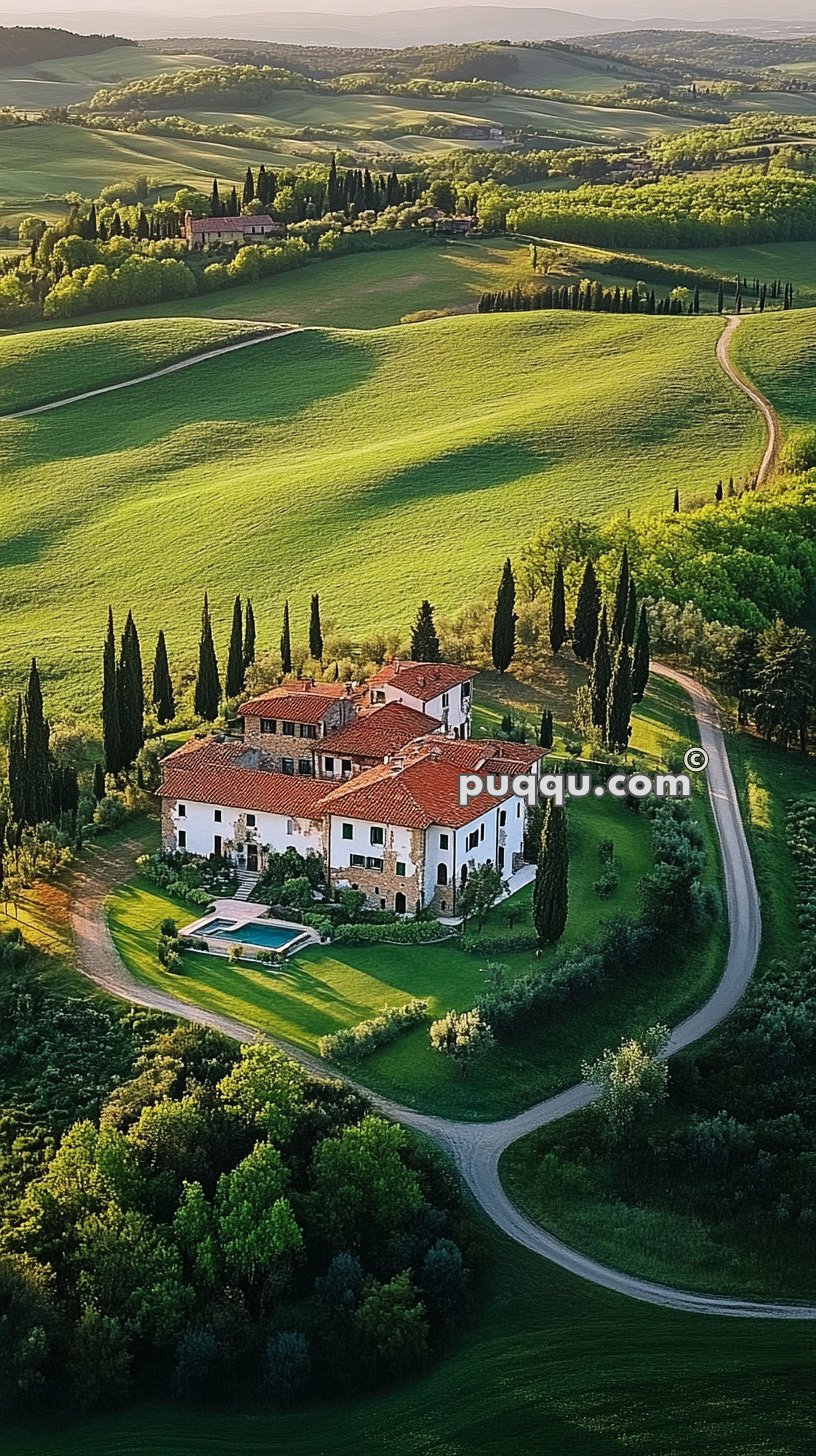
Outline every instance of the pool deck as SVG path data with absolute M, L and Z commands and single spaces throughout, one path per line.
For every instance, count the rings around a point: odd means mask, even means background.
M 208 936 L 204 933 L 205 927 L 215 919 L 229 920 L 238 933 L 245 927 L 259 923 L 291 931 L 291 943 L 282 948 L 282 954 L 288 955 L 310 944 L 320 944 L 320 936 L 314 929 L 295 922 L 289 922 L 269 917 L 267 905 L 232 899 L 214 899 L 214 908 L 180 930 L 179 935 L 183 937 L 200 937 L 206 940 L 208 953 L 228 957 L 232 942 Z M 257 953 L 269 948 L 247 944 L 242 959 L 253 960 L 257 958 Z

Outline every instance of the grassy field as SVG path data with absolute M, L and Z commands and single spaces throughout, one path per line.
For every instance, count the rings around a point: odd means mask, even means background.
M 794 283 L 797 304 L 812 306 L 816 301 L 816 248 L 810 243 L 795 243 L 758 244 L 729 248 L 712 248 L 650 251 L 648 255 L 660 261 L 672 262 L 713 270 L 731 278 L 738 276 L 769 282 L 774 279 Z
M 485 956 L 470 955 L 455 946 L 395 947 L 315 947 L 293 958 L 279 975 L 246 964 L 237 969 L 221 958 L 186 954 L 184 976 L 168 975 L 155 959 L 158 928 L 168 915 L 184 926 L 195 914 L 142 879 L 122 887 L 110 901 L 109 924 L 120 955 L 134 975 L 152 985 L 314 1051 L 320 1036 L 415 997 L 427 998 L 433 1016 L 472 1005 L 484 984 L 482 967 L 486 959 L 500 959 L 515 976 L 533 965 L 531 952 Z M 725 949 L 724 928 L 719 927 L 706 944 L 681 953 L 670 964 L 650 963 L 591 1002 L 561 1013 L 547 1029 L 498 1048 L 467 1078 L 431 1049 L 423 1026 L 367 1059 L 356 1073 L 366 1084 L 399 1101 L 453 1116 L 489 1118 L 520 1109 L 579 1078 L 582 1058 L 595 1055 L 627 1029 L 635 1029 L 659 1017 L 674 1022 L 700 1003 L 720 975 Z M 620 913 L 638 914 L 638 880 L 650 868 L 650 827 L 646 816 L 634 816 L 621 802 L 592 800 L 570 807 L 570 913 L 562 946 L 592 943 L 603 920 Z M 671 685 L 656 680 L 636 718 L 633 745 L 642 763 L 652 764 L 696 741 L 696 731 L 682 695 Z M 614 897 L 601 903 L 592 887 L 600 871 L 598 845 L 606 838 L 613 839 L 620 882 Z M 500 932 L 512 918 L 516 926 L 529 923 L 530 886 L 494 910 L 485 925 L 485 934 Z M 701 793 L 697 806 L 707 841 L 709 878 L 719 884 L 719 865 L 708 803 Z M 548 691 L 546 698 L 563 722 L 564 710 Z M 489 703 L 480 708 L 480 722 L 494 711 Z M 539 692 L 534 706 L 539 715 L 543 699 Z
M 105 321 L 118 318 L 197 317 L 281 321 L 332 328 L 368 329 L 395 326 L 404 316 L 427 310 L 473 311 L 483 289 L 506 288 L 532 280 L 528 246 L 507 238 L 451 242 L 430 240 L 414 247 L 325 259 L 311 267 L 215 293 L 99 315 Z M 72 320 L 44 327 L 73 327 Z
M 732 348 L 735 361 L 766 394 L 781 416 L 783 426 L 794 427 L 813 426 L 816 421 L 816 350 L 814 346 L 813 315 L 806 310 L 767 319 L 748 319 L 735 337 Z
M 43 403 L 148 373 L 180 359 L 249 337 L 259 332 L 258 326 L 240 321 L 172 320 L 79 326 L 70 330 L 71 350 L 67 355 L 64 340 L 58 333 L 10 334 L 0 337 L 0 414 Z
M 71 125 L 47 124 L 0 130 L 0 223 L 10 214 L 23 208 L 36 212 L 39 199 L 59 199 L 69 190 L 96 197 L 105 185 L 146 175 L 169 193 L 184 185 L 201 185 L 209 193 L 214 174 L 232 182 L 242 176 L 248 159 L 274 167 L 292 166 L 307 160 L 314 150 L 308 143 L 298 144 L 295 151 L 282 144 L 271 148 L 255 148 L 243 142 L 240 148 L 188 138 L 146 136 L 105 130 L 95 131 Z
M 192 660 L 202 591 L 210 590 L 220 644 L 235 591 L 251 593 L 259 621 L 259 647 L 275 639 L 284 597 L 292 597 L 295 640 L 301 641 L 307 596 L 319 585 L 326 615 L 350 634 L 370 630 L 375 600 L 380 627 L 405 626 L 425 592 L 441 610 L 451 610 L 494 584 L 502 558 L 528 538 L 541 512 L 608 515 L 625 507 L 667 509 L 675 486 L 689 496 L 726 474 L 750 469 L 761 448 L 761 423 L 716 367 L 714 348 L 719 321 L 552 314 L 463 317 L 368 333 L 309 331 L 218 359 L 164 380 L 22 421 L 0 423 L 0 461 L 8 488 L 0 519 L 0 601 L 5 619 L 0 662 L 7 683 L 14 683 L 34 647 L 45 670 L 51 703 L 85 709 L 96 699 L 104 604 L 135 612 L 147 643 L 164 626 L 173 660 Z M 47 347 L 64 349 L 66 376 L 75 356 L 72 331 L 64 330 Z M 133 551 L 133 541 L 150 541 L 150 551 Z
M 595 1161 L 591 1178 L 575 1165 L 585 1139 L 580 1118 L 529 1136 L 509 1149 L 502 1162 L 502 1176 L 515 1201 L 555 1234 L 597 1258 L 633 1273 L 684 1287 L 756 1297 L 802 1299 L 816 1294 L 813 1271 L 796 1247 L 783 1238 L 758 1242 L 754 1231 L 733 1218 L 713 1226 L 677 1203 L 625 1200 L 606 1180 L 602 1157 Z M 749 734 L 737 734 L 729 739 L 729 751 L 749 837 L 762 906 L 763 933 L 760 967 L 778 959 L 794 961 L 800 951 L 793 862 L 788 847 L 785 811 L 788 800 L 805 796 L 816 798 L 816 763 L 795 753 L 780 753 Z M 728 1026 L 711 1040 L 728 1035 Z
M 0 67 L 0 106 L 32 113 L 55 107 L 63 107 L 87 100 L 100 88 L 118 85 L 135 79 L 148 78 L 167 72 L 196 69 L 215 64 L 212 58 L 195 54 L 159 55 L 134 47 L 115 47 L 99 53 L 32 62 L 24 66 Z

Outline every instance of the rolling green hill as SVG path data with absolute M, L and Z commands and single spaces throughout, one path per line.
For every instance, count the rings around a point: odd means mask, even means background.
M 549 314 L 470 316 L 366 333 L 308 331 L 195 367 L 175 377 L 26 420 L 0 423 L 0 464 L 7 487 L 0 519 L 0 606 L 4 622 L 0 666 L 8 684 L 35 648 L 61 705 L 87 706 L 96 696 L 102 603 L 135 610 L 148 640 L 161 625 L 168 629 L 171 655 L 191 659 L 197 637 L 200 593 L 209 588 L 220 642 L 235 591 L 253 595 L 262 643 L 275 641 L 284 596 L 292 598 L 296 640 L 301 640 L 308 594 L 320 588 L 326 615 L 351 634 L 406 624 L 422 594 L 449 612 L 495 582 L 498 566 L 544 519 L 567 511 L 607 516 L 630 506 L 668 507 L 676 485 L 687 495 L 754 464 L 761 445 L 760 423 L 715 366 L 714 349 L 719 321 Z M 50 337 L 50 369 L 74 357 L 73 329 Z M 118 325 L 111 325 L 107 337 L 115 351 Z
M 813 314 L 807 310 L 765 319 L 747 319 L 735 337 L 732 352 L 735 361 L 768 396 L 778 411 L 784 426 L 816 428 L 816 344 L 813 327 Z
M 8 106 L 25 112 L 34 112 L 53 107 L 61 107 L 88 100 L 99 88 L 117 85 L 134 79 L 151 77 L 163 72 L 195 69 L 212 64 L 211 58 L 192 54 L 159 56 L 135 46 L 122 46 L 87 55 L 76 55 L 0 67 L 0 107 Z

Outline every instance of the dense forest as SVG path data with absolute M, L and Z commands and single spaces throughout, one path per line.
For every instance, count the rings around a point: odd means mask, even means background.
M 84 35 L 65 30 L 48 27 L 0 27 L 0 59 L 4 66 L 24 65 L 34 62 L 72 56 L 98 53 L 112 48 L 125 46 L 136 47 L 136 42 L 119 36 L 98 34 Z
M 480 216 L 489 224 L 495 214 L 496 224 L 508 202 L 512 203 L 506 213 L 507 228 L 518 233 L 606 247 L 689 247 L 739 245 L 758 242 L 808 240 L 816 237 L 816 181 L 784 169 L 765 174 L 746 168 L 731 168 L 707 178 L 664 178 L 635 187 L 584 185 L 572 191 L 539 194 L 529 193 L 513 198 L 498 192 L 486 218 L 486 199 L 480 199 Z
M 0 1409 L 92 1408 L 144 1388 L 211 1400 L 249 1392 L 283 1402 L 312 1393 L 369 1389 L 421 1367 L 458 1329 L 468 1310 L 471 1277 L 461 1241 L 468 1242 L 455 1180 L 438 1154 L 372 1113 L 365 1098 L 335 1082 L 316 1079 L 267 1046 L 238 1049 L 221 1035 L 55 991 L 48 966 L 13 935 L 0 939 L 0 1121 L 4 1132 L 0 1188 Z

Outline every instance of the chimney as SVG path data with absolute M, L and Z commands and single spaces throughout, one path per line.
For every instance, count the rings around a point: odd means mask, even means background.
M 394 671 L 395 676 L 399 674 L 401 667 L 401 663 L 399 659 L 395 658 L 393 663 Z

